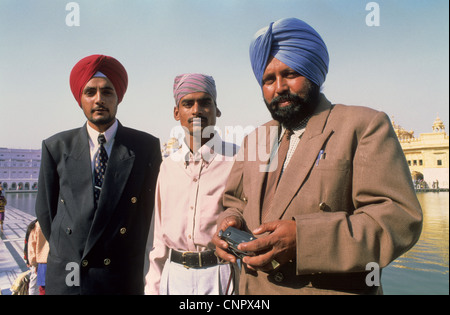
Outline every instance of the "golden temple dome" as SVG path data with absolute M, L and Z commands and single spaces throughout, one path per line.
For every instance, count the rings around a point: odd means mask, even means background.
M 445 127 L 443 122 L 438 115 L 433 124 L 432 128 L 433 132 L 438 132 L 445 131 Z

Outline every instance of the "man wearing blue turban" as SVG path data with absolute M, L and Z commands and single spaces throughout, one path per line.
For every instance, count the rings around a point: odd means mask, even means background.
M 250 57 L 254 73 L 262 89 L 264 100 L 274 120 L 259 127 L 245 139 L 229 177 L 223 200 L 225 210 L 218 220 L 218 232 L 230 226 L 253 233 L 258 240 L 240 244 L 238 250 L 254 253 L 244 257 L 240 281 L 240 294 L 375 294 L 382 293 L 380 279 L 381 269 L 411 248 L 419 240 L 422 224 L 422 211 L 414 191 L 408 165 L 389 118 L 385 113 L 364 107 L 331 104 L 320 91 L 328 72 L 329 56 L 325 43 L 317 32 L 305 22 L 294 18 L 276 21 L 257 32 L 250 46 Z M 217 235 L 213 239 L 217 254 L 222 259 L 233 262 L 237 259 L 228 250 L 228 244 Z

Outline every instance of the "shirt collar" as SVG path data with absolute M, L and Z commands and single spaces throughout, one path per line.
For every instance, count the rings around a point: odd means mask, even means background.
M 205 163 L 211 163 L 214 158 L 217 154 L 222 148 L 222 139 L 217 131 L 215 131 L 213 137 L 209 141 L 199 148 L 199 149 L 196 153 L 191 152 L 189 147 L 186 142 L 186 137 L 181 142 L 181 153 L 184 158 L 184 161 L 194 161 L 202 159 Z
M 117 118 L 114 123 L 103 133 L 105 137 L 106 141 L 107 144 L 111 142 L 111 140 L 115 137 L 118 127 L 118 123 Z M 87 129 L 89 136 L 90 139 L 94 145 L 94 146 L 98 146 L 98 142 L 97 138 L 100 133 L 97 130 L 93 129 L 87 122 Z

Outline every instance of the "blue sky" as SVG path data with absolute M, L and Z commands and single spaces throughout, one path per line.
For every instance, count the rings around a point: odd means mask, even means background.
M 172 83 L 176 75 L 188 72 L 199 72 L 212 75 L 216 81 L 218 92 L 218 103 L 223 115 L 218 120 L 218 128 L 224 132 L 226 126 L 256 126 L 270 119 L 262 99 L 260 88 L 255 79 L 250 66 L 248 47 L 255 32 L 273 21 L 286 17 L 297 17 L 312 25 L 322 36 L 328 47 L 330 55 L 330 69 L 323 91 L 331 102 L 368 106 L 385 112 L 407 130 L 414 130 L 416 136 L 424 132 L 430 132 L 433 121 L 438 114 L 449 131 L 449 2 L 445 0 L 393 0 L 375 1 L 380 7 L 380 26 L 366 26 L 366 4 L 372 1 L 354 0 L 119 0 L 74 1 L 80 6 L 80 26 L 67 26 L 65 22 L 67 14 L 66 4 L 72 1 L 52 0 L 0 0 L 0 108 L 1 120 L 0 147 L 35 149 L 40 148 L 42 140 L 60 131 L 81 126 L 86 120 L 69 90 L 69 73 L 76 62 L 87 55 L 98 53 L 114 56 L 126 67 L 129 77 L 129 86 L 123 102 L 119 105 L 118 118 L 125 125 L 152 133 L 165 142 L 178 124 L 173 118 Z

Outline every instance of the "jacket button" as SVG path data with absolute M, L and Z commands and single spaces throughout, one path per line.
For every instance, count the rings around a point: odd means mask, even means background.
M 88 265 L 88 261 L 87 260 L 83 260 L 81 263 L 82 266 L 85 267 Z
M 283 281 L 284 280 L 284 276 L 282 272 L 277 272 L 274 276 L 274 280 L 279 283 Z
M 325 202 L 321 202 L 319 205 L 319 209 L 323 211 L 327 209 L 328 206 L 327 205 Z
M 66 234 L 68 235 L 72 234 L 72 232 L 71 228 L 68 227 L 66 230 Z
M 127 229 L 124 227 L 123 226 L 120 230 L 120 234 L 122 234 L 122 235 L 126 233 Z
M 131 199 L 131 203 L 135 204 L 137 202 L 137 198 L 136 197 L 132 197 Z
M 105 258 L 107 259 L 104 259 L 104 265 L 108 266 L 109 264 L 110 266 L 111 260 L 109 258 Z

